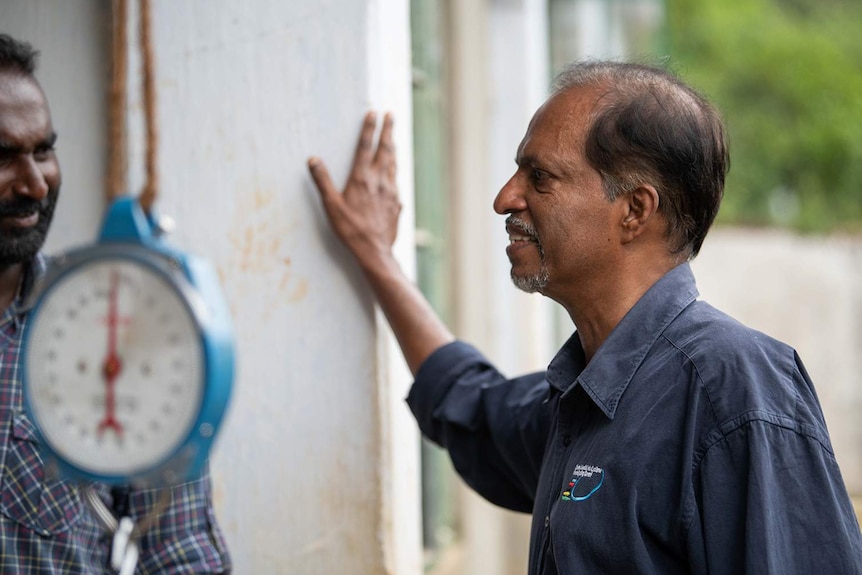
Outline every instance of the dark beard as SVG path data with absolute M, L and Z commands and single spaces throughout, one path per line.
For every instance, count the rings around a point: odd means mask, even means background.
M 56 205 L 59 189 L 51 189 L 42 201 L 38 201 L 25 197 L 17 197 L 9 201 L 0 203 L 0 218 L 25 216 L 31 214 L 35 211 L 39 211 L 39 221 L 35 226 L 27 228 L 0 227 L 0 269 L 16 264 L 30 261 L 38 252 L 44 244 Z

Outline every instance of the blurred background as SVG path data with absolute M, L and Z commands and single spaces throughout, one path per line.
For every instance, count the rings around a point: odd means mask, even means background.
M 515 149 L 558 68 L 579 57 L 622 58 L 668 66 L 710 98 L 723 113 L 730 133 L 732 166 L 719 219 L 693 265 L 703 297 L 744 322 L 797 347 L 816 384 L 846 484 L 858 501 L 862 491 L 862 113 L 862 3 L 854 0 L 251 0 L 152 0 L 162 190 L 157 207 L 178 222 L 171 243 L 211 259 L 218 269 L 236 324 L 238 367 L 234 398 L 212 459 L 217 513 L 232 552 L 236 573 L 296 574 L 513 575 L 525 573 L 529 518 L 494 508 L 468 491 L 453 473 L 446 454 L 420 440 L 403 400 L 412 381 L 359 272 L 329 231 L 304 166 L 308 155 L 322 155 L 338 183 L 346 176 L 361 116 L 369 108 L 395 111 L 400 187 L 405 206 L 396 252 L 453 332 L 481 349 L 510 375 L 543 369 L 574 326 L 551 301 L 518 292 L 510 283 L 503 218 L 493 213 L 492 199 L 514 170 Z M 31 42 L 43 52 L 38 76 L 51 102 L 65 184 L 47 249 L 54 253 L 93 239 L 104 207 L 109 140 L 107 90 L 116 55 L 111 43 L 118 0 L 2 0 L 0 30 Z M 137 194 L 143 181 L 143 143 L 135 2 L 129 1 L 128 189 Z

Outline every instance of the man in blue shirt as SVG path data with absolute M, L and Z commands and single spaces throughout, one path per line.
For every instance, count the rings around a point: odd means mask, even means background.
M 512 280 L 522 290 L 541 293 L 564 306 L 578 329 L 543 372 L 507 380 L 474 348 L 454 339 L 397 265 L 391 251 L 398 211 L 391 117 L 385 117 L 378 147 L 373 147 L 374 115 L 367 115 L 350 177 L 343 193 L 336 191 L 321 160 L 310 158 L 309 167 L 334 230 L 356 257 L 391 324 L 416 380 L 407 400 L 424 434 L 449 450 L 456 469 L 473 488 L 495 504 L 533 514 L 529 571 L 532 575 L 590 573 L 838 573 L 862 574 L 862 536 L 836 462 L 816 394 L 798 355 L 786 345 L 746 327 L 700 300 L 688 262 L 696 256 L 719 207 L 729 161 L 722 122 L 712 106 L 678 79 L 662 71 L 638 65 L 597 62 L 573 65 L 557 78 L 552 96 L 535 114 L 516 153 L 517 171 L 497 195 L 493 208 L 506 217 Z

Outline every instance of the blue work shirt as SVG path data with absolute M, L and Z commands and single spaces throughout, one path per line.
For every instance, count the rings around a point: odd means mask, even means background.
M 543 372 L 507 380 L 475 349 L 459 341 L 440 348 L 421 366 L 407 400 L 425 436 L 448 449 L 458 473 L 481 495 L 500 506 L 533 514 L 529 567 L 530 575 L 619 574 L 862 574 L 862 535 L 836 461 L 818 399 L 800 359 L 791 347 L 744 326 L 699 299 L 689 264 L 682 264 L 658 281 L 622 319 L 588 364 L 576 332 Z

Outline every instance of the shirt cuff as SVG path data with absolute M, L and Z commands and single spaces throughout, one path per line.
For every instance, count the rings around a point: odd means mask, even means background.
M 448 392 L 466 370 L 477 365 L 490 365 L 484 355 L 472 346 L 460 340 L 456 340 L 437 349 L 423 362 L 417 371 L 415 380 L 405 400 L 416 418 L 420 428 L 427 436 L 432 430 L 432 417 L 437 406 L 441 403 Z

